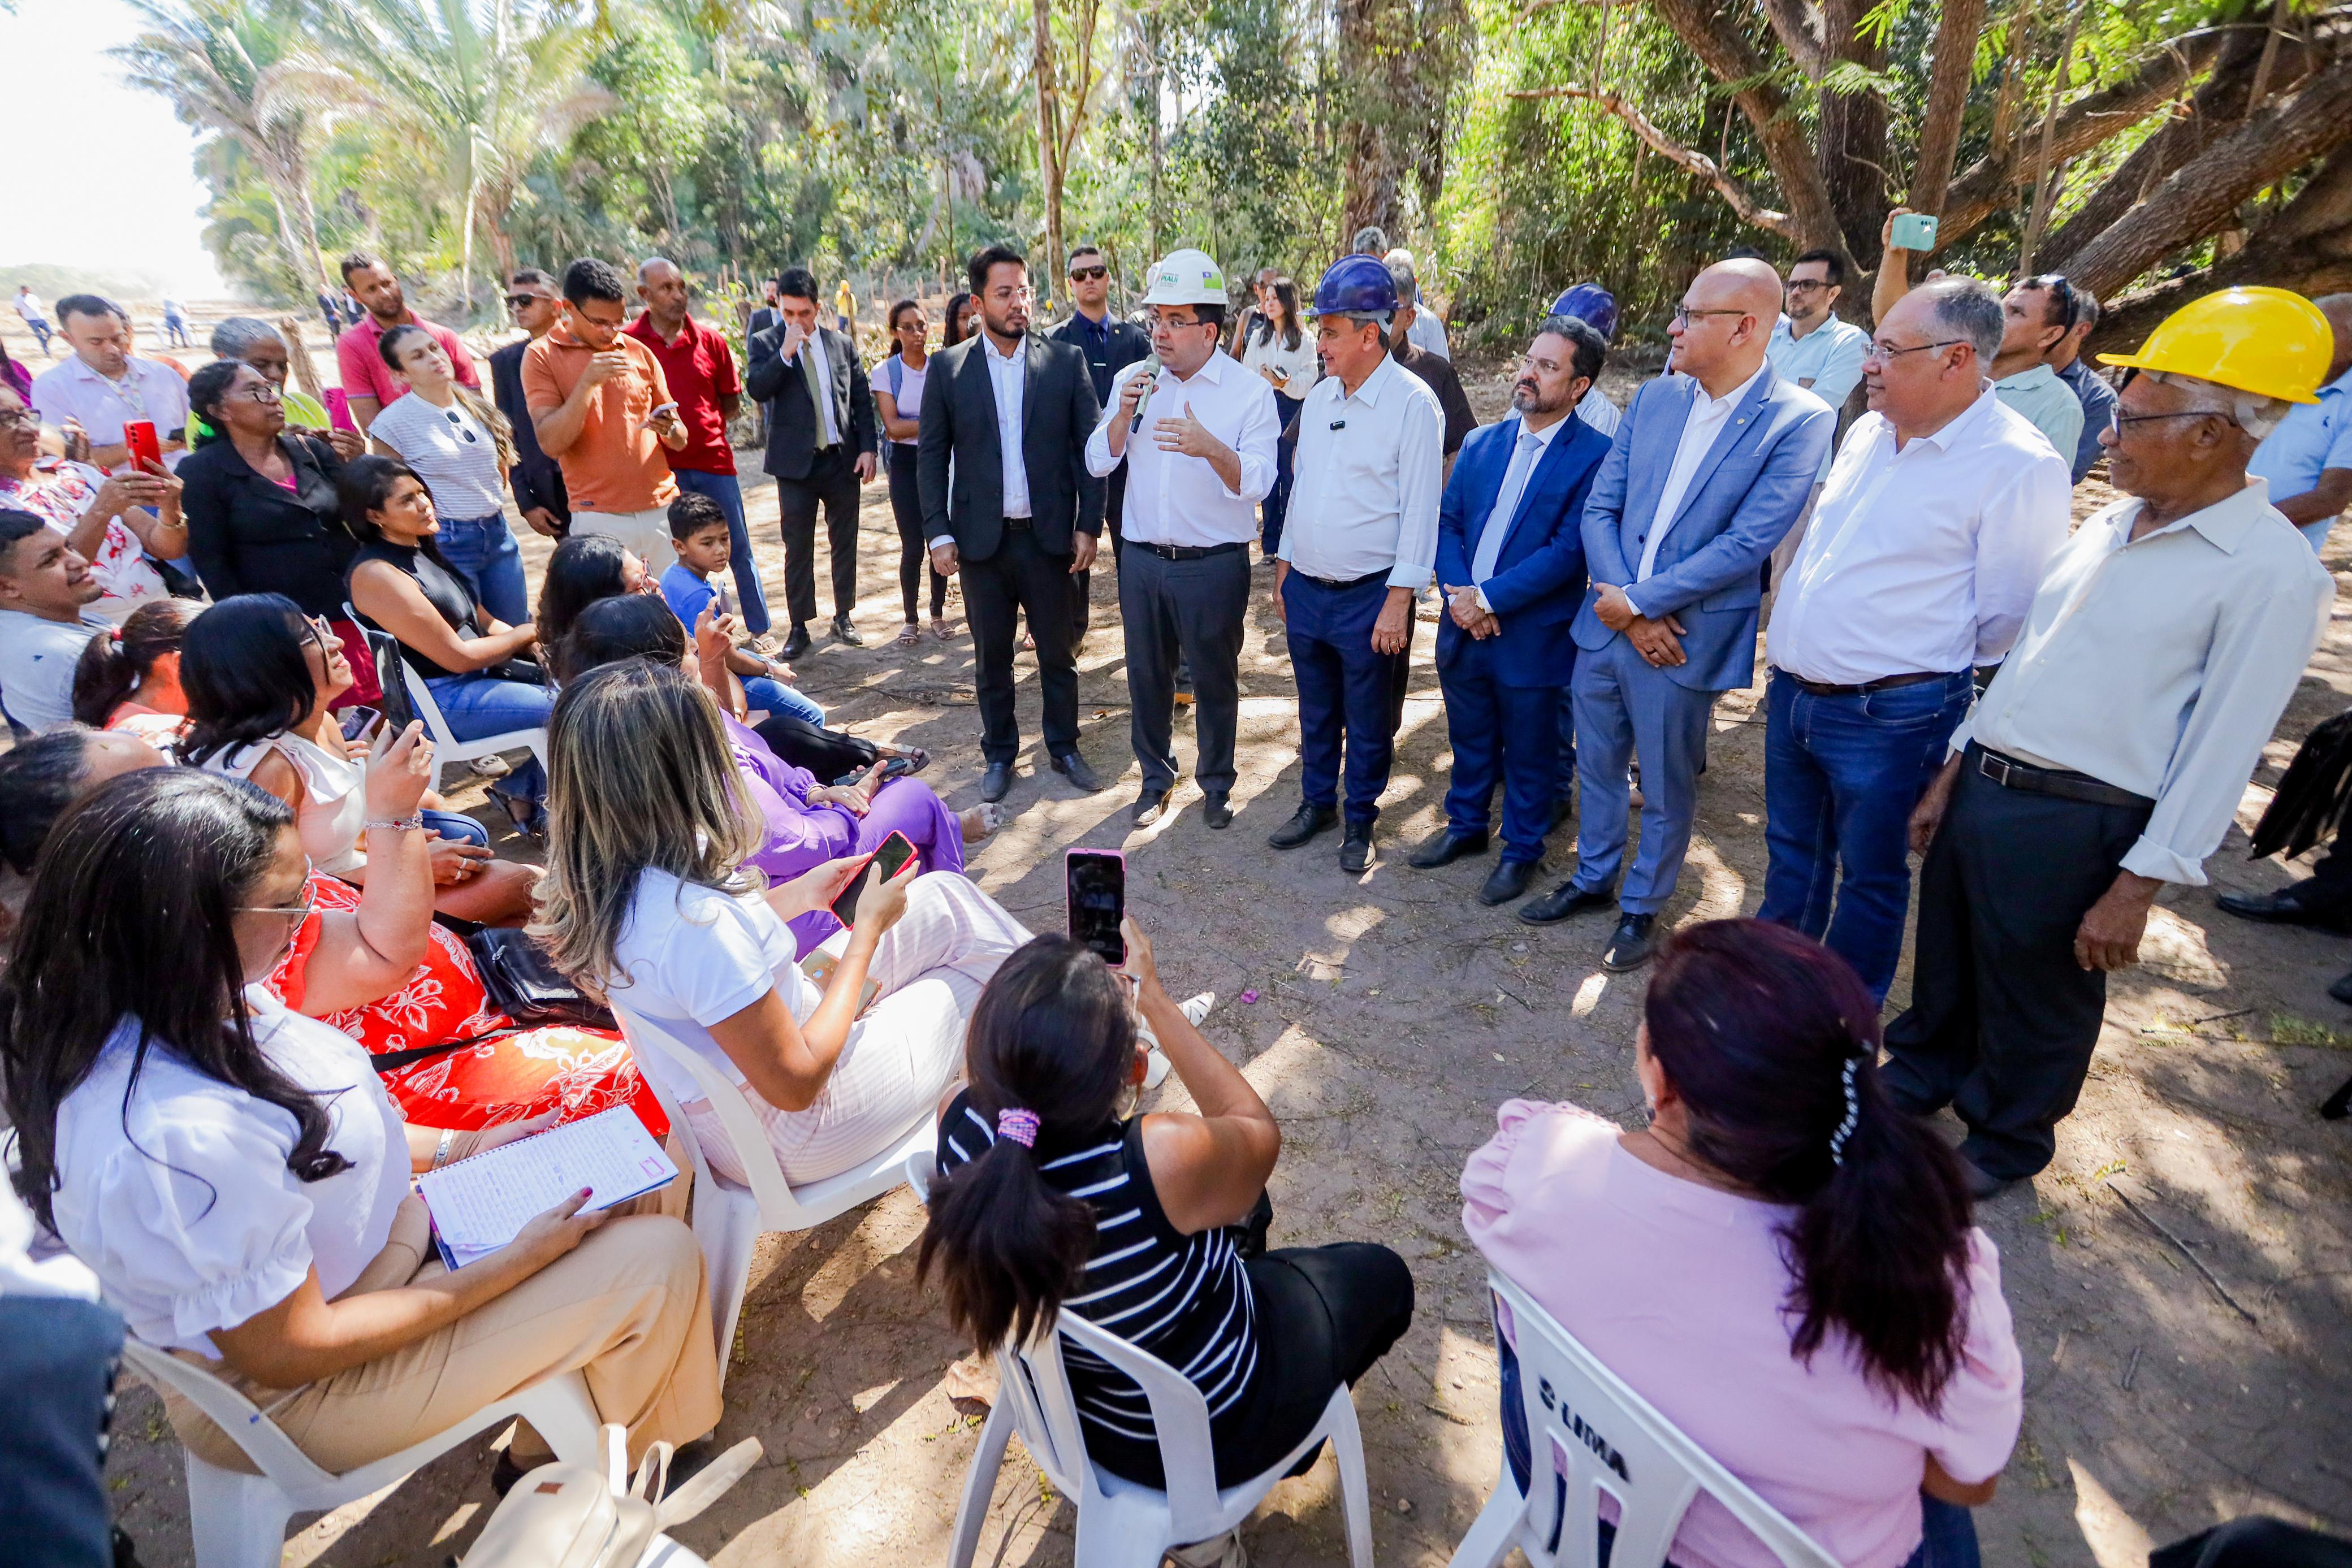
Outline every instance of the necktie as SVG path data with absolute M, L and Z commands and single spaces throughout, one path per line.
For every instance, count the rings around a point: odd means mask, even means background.
M 1493 575 L 1510 523 L 1532 471 L 1540 444 L 1538 434 L 1522 430 L 1494 505 L 1482 525 L 1473 563 L 1473 580 L 1481 584 Z
M 830 389 L 821 385 L 815 363 L 815 355 L 811 349 L 812 339 L 802 343 L 797 358 L 803 378 L 807 387 L 816 424 L 817 444 L 820 450 L 834 446 L 837 441 L 830 411 Z

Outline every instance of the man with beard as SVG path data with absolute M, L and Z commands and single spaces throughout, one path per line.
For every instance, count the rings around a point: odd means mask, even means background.
M 454 329 L 421 318 L 406 306 L 402 286 L 387 265 L 369 252 L 354 251 L 341 260 L 341 272 L 349 292 L 365 309 L 336 340 L 340 380 L 348 396 L 351 417 L 365 432 L 382 408 L 406 393 L 407 384 L 393 375 L 377 347 L 384 333 L 403 324 L 415 324 L 430 333 L 448 354 L 456 380 L 472 391 L 480 391 L 479 378 L 471 357 Z
M 1582 600 L 1587 572 L 1580 530 L 1586 496 L 1611 442 L 1573 413 L 1605 363 L 1605 344 L 1595 329 L 1579 319 L 1547 318 L 1520 362 L 1511 417 L 1475 432 L 1465 443 L 1440 504 L 1436 573 L 1448 612 L 1438 626 L 1437 662 L 1454 758 L 1445 831 L 1412 854 L 1410 864 L 1430 870 L 1488 848 L 1490 806 L 1498 774 L 1504 785 L 1504 856 L 1477 895 L 1486 905 L 1500 904 L 1526 893 L 1552 823 L 1564 678 L 1576 656 L 1570 628 Z

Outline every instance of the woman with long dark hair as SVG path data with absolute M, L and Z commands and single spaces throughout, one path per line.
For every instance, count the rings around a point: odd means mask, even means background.
M 344 526 L 362 542 L 346 572 L 349 598 L 365 623 L 393 635 L 408 667 L 423 679 L 455 738 L 464 740 L 544 727 L 553 702 L 541 668 L 528 657 L 536 648 L 536 628 L 530 622 L 510 626 L 484 609 L 466 579 L 441 555 L 435 541 L 440 520 L 431 494 L 414 471 L 397 459 L 368 455 L 347 465 L 338 488 Z M 534 758 L 513 770 L 505 787 L 489 790 L 519 831 L 534 834 L 543 830 L 545 779 Z
M 432 491 L 442 515 L 436 548 L 465 576 L 478 601 L 500 618 L 516 624 L 530 618 L 524 570 L 518 546 L 503 514 L 509 472 L 517 461 L 511 426 L 486 397 L 457 381 L 447 351 L 433 334 L 411 321 L 386 330 L 376 343 L 380 359 L 409 393 L 384 406 L 367 432 L 375 451 L 408 463 Z
M 1301 325 L 1297 285 L 1291 277 L 1279 275 L 1260 287 L 1261 307 L 1251 324 L 1243 359 L 1244 367 L 1265 378 L 1275 390 L 1278 425 L 1285 436 L 1277 442 L 1276 484 L 1263 504 L 1262 552 L 1271 559 L 1278 549 L 1292 486 L 1296 440 L 1290 432 L 1307 392 L 1320 375 L 1316 340 Z
M 331 630 L 279 595 L 247 595 L 217 603 L 196 617 L 183 640 L 182 679 L 188 704 L 188 730 L 177 747 L 182 761 L 228 777 L 246 779 L 293 809 L 306 851 L 316 870 L 362 886 L 369 880 L 364 785 L 370 753 L 363 740 L 347 739 L 330 705 L 351 685 L 352 671 Z M 470 819 L 448 812 L 441 798 L 428 791 L 422 807 L 436 887 L 434 906 L 443 914 L 486 925 L 520 925 L 527 915 L 537 873 L 520 862 L 492 860 L 484 831 Z
M 1281 1148 L 1281 1132 L 1261 1097 L 1160 986 L 1151 945 L 1130 917 L 1122 972 L 1067 936 L 1039 936 L 1004 962 L 973 1009 L 965 1057 L 969 1084 L 944 1108 L 919 1273 L 939 1273 L 951 1322 L 983 1352 L 1027 1338 L 1062 1309 L 1077 1312 L 1184 1371 L 1206 1398 L 1220 1487 L 1261 1475 L 1305 1439 L 1339 1385 L 1360 1379 L 1411 1325 L 1414 1288 L 1406 1264 L 1390 1249 L 1364 1242 L 1265 1250 L 1266 1184 Z M 1090 1460 L 1146 1486 L 1165 1486 L 1150 1412 L 1139 1387 L 1106 1364 L 1065 1346 Z M 1139 1017 L 1190 1093 L 1198 1112 L 1132 1113 L 1149 1068 Z
M 1974 1563 L 1975 1529 L 1965 1506 L 1988 1500 L 2020 1428 L 2022 1375 L 1992 1242 L 1973 1225 L 1958 1159 L 1931 1128 L 1897 1110 L 1880 1082 L 1878 1007 L 1851 967 L 1816 942 L 1774 924 L 1725 919 L 1677 931 L 1659 951 L 1636 1040 L 1636 1063 L 1651 1121 L 1635 1133 L 1571 1105 L 1506 1102 L 1496 1137 L 1472 1156 L 1462 1177 L 1465 1228 L 1493 1268 L 1528 1291 L 1589 1351 L 1842 1563 L 1871 1565 Z M 1778 1561 L 1718 1504 L 1701 1495 L 1679 1528 L 1676 1561 L 1769 1568 Z M 1530 1474 L 1512 1324 L 1500 1325 L 1506 1452 L 1523 1489 Z
M 561 643 L 580 613 L 592 603 L 621 594 L 658 595 L 658 581 L 652 570 L 614 535 L 580 534 L 563 539 L 551 552 L 542 577 L 535 621 L 543 646 L 551 650 Z
M 700 1248 L 682 1223 L 658 1215 L 581 1214 L 577 1196 L 539 1216 L 504 1249 L 454 1273 L 441 1265 L 410 1177 L 446 1158 L 451 1140 L 405 1124 L 356 1042 L 288 1009 L 257 986 L 308 920 L 307 866 L 289 809 L 260 790 L 191 768 L 153 768 L 110 781 L 68 809 L 45 844 L 11 963 L 0 977 L 0 1097 L 19 1140 L 16 1191 L 99 1278 L 105 1299 L 145 1343 L 194 1354 L 257 1403 L 310 1458 L 338 1473 L 387 1456 L 556 1371 L 579 1368 L 600 1419 L 625 1426 L 631 1452 L 708 1433 L 720 1411 Z M 372 794 L 371 814 L 405 817 L 430 779 L 432 748 L 412 728 Z M 167 1395 L 166 1409 L 189 1451 L 230 1469 L 247 1466 L 235 1442 L 185 1402 Z M 415 886 L 428 875 L 421 833 L 388 830 L 376 852 Z M 515 1440 L 534 1455 L 545 1447 L 526 1427 Z
M 932 634 L 942 642 L 953 635 L 944 614 L 948 580 L 935 570 L 929 570 L 917 478 L 917 456 L 920 409 L 928 367 L 928 321 L 919 302 L 908 298 L 890 306 L 887 319 L 892 351 L 871 379 L 887 455 L 887 478 L 894 517 L 901 540 L 900 582 L 905 624 L 896 643 L 902 649 L 919 643 L 919 590 L 928 569 Z
M 198 601 L 169 597 L 142 605 L 110 633 L 92 638 L 79 660 L 74 675 L 72 704 L 75 721 L 97 729 L 125 729 L 159 747 L 173 745 L 186 726 L 186 699 L 180 682 L 181 650 L 187 628 L 205 607 Z
M 980 304 L 977 296 L 968 291 L 959 291 L 950 297 L 946 306 L 943 330 L 943 347 L 951 346 L 971 337 L 976 329 L 974 324 L 979 315 Z

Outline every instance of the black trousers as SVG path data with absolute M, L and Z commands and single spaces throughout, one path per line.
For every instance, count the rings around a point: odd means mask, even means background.
M 1911 1007 L 1886 1029 L 1885 1082 L 1900 1107 L 1920 1115 L 1950 1104 L 1969 1129 L 1960 1152 L 1987 1174 L 2002 1179 L 2026 1178 L 2049 1165 L 2054 1152 L 2054 1126 L 2074 1108 L 2099 1037 L 2106 993 L 2106 975 L 2077 966 L 2073 941 L 2083 916 L 2109 888 L 2150 816 L 2150 808 L 2096 804 L 2004 788 L 1977 771 L 1978 748 L 1969 748 L 1951 802 L 1921 871 Z
M 1410 1327 L 1415 1301 L 1411 1270 L 1396 1252 L 1375 1243 L 1339 1243 L 1320 1247 L 1274 1249 L 1244 1260 L 1256 1309 L 1257 1366 L 1249 1393 L 1210 1425 L 1218 1486 L 1224 1489 L 1256 1477 L 1279 1461 L 1312 1430 L 1335 1389 L 1360 1380 Z M 1166 1486 L 1158 1445 L 1117 1437 L 1096 1427 L 1087 1432 L 1088 1457 L 1119 1476 L 1156 1489 Z M 1291 1475 L 1303 1474 L 1320 1452 L 1319 1445 L 1291 1468 Z
M 1115 570 L 1123 565 L 1122 512 L 1128 469 L 1123 461 L 1108 477 L 1106 522 Z M 1090 570 L 1071 576 L 1073 645 L 1083 641 L 1090 627 Z
M 916 447 L 894 441 L 886 444 L 889 496 L 895 522 L 902 545 L 899 577 L 905 622 L 917 622 L 922 573 L 929 570 L 930 613 L 934 620 L 944 618 L 948 578 L 929 568 L 918 483 L 918 462 Z
M 999 549 L 984 560 L 963 557 L 959 570 L 976 653 L 978 704 L 982 714 L 983 758 L 990 765 L 1012 763 L 1020 749 L 1013 663 L 1019 624 L 1024 613 L 1035 643 L 1043 705 L 1044 738 L 1049 756 L 1058 757 L 1077 749 L 1077 691 L 1068 601 L 1071 555 L 1053 555 L 1041 549 L 1029 519 L 1006 519 Z
M 1229 794 L 1237 776 L 1234 761 L 1238 715 L 1238 656 L 1244 638 L 1251 572 L 1246 545 L 1197 559 L 1171 561 L 1139 544 L 1136 560 L 1120 562 L 1118 581 L 1131 712 L 1131 738 L 1146 791 L 1171 789 L 1179 775 L 1171 732 L 1179 658 L 1188 665 L 1195 692 L 1196 780 L 1206 794 Z
M 842 777 L 871 765 L 880 755 L 872 742 L 788 715 L 775 714 L 763 720 L 754 730 L 783 761 L 814 773 L 821 784 L 831 784 Z
M 786 601 L 791 625 L 801 627 L 816 617 L 814 575 L 814 528 L 820 505 L 824 509 L 835 618 L 846 618 L 856 603 L 860 484 L 847 446 L 840 444 L 818 453 L 807 476 L 802 479 L 776 478 L 782 537 L 785 550 Z

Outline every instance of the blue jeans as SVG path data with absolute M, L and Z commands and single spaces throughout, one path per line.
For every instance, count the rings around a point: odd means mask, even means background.
M 553 702 L 553 692 L 547 686 L 475 674 L 431 678 L 425 683 L 456 739 L 469 740 L 517 730 L 547 727 Z M 544 800 L 547 779 L 535 757 L 512 771 L 504 787 L 508 793 L 535 801 Z
M 1921 1494 L 1923 1540 L 1903 1568 L 1981 1568 L 1979 1543 L 1970 1509 Z M 1527 1429 L 1519 1364 L 1512 1343 L 1497 1333 L 1501 1414 L 1506 1457 L 1522 1496 L 1528 1491 L 1531 1469 L 1530 1445 Z M 1556 1529 L 1549 1548 L 1556 1552 L 1560 1542 L 1557 1526 L 1566 1523 L 1565 1477 L 1554 1472 Z M 1599 1568 L 1608 1568 L 1616 1529 L 1605 1519 L 1597 1521 Z
M 71 1568 L 110 1568 L 114 1561 L 109 1494 L 102 1470 L 123 1332 L 121 1317 L 110 1307 L 64 1297 L 11 1296 L 0 1299 L 0 1378 L 10 1392 L 9 1416 L 0 1427 L 0 1518 L 8 1521 L 9 1561 Z
M 825 710 L 794 688 L 767 676 L 740 677 L 749 709 L 764 711 L 770 715 L 799 718 L 810 724 L 823 726 Z
M 488 831 L 473 818 L 458 813 L 425 809 L 421 813 L 427 830 L 439 838 L 463 841 L 483 849 L 489 848 Z
M 681 490 L 706 496 L 717 501 L 728 517 L 730 537 L 730 569 L 736 584 L 738 602 L 744 626 L 754 636 L 766 634 L 772 624 L 751 547 L 739 479 L 736 476 L 677 469 L 673 474 Z M 668 564 L 646 562 L 647 570 L 657 576 Z
M 1877 999 L 1883 1000 L 1897 967 L 1912 883 L 1907 860 L 1909 816 L 1945 758 L 1948 738 L 1974 695 L 1969 670 L 1863 695 L 1815 695 L 1777 669 L 1770 674 L 1767 704 L 1767 872 L 1759 915 L 1822 940 L 1852 965 Z
M 502 514 L 475 518 L 442 517 L 436 541 L 443 557 L 467 579 L 479 602 L 493 616 L 509 625 L 520 625 L 531 619 L 523 565 L 516 541 Z
M 1272 560 L 1277 556 L 1295 480 L 1294 471 L 1296 442 L 1276 439 L 1276 481 L 1263 503 L 1261 559 Z M 1276 391 L 1277 432 L 1286 429 L 1305 401 Z

